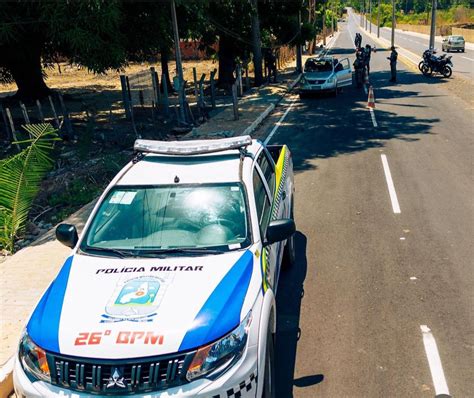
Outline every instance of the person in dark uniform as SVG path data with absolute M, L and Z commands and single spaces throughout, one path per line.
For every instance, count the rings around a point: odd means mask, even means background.
M 388 57 L 386 58 L 390 61 L 391 77 L 390 82 L 396 82 L 396 66 L 397 62 L 398 54 L 396 51 L 394 46 L 391 47 L 391 52 L 390 57 Z
M 366 44 L 365 48 L 364 57 L 365 65 L 367 69 L 367 74 L 370 75 L 370 64 L 372 48 L 371 47 L 369 44 Z

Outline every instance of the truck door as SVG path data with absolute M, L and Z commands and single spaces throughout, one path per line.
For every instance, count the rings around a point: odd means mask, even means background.
M 352 84 L 352 73 L 350 64 L 348 58 L 341 59 L 335 68 L 337 79 L 337 83 L 338 87 L 340 87 L 347 86 Z
M 265 240 L 266 232 L 269 222 L 273 219 L 282 218 L 283 206 L 278 209 L 273 208 L 276 187 L 275 168 L 273 161 L 267 151 L 263 150 L 258 157 L 254 170 L 253 181 L 257 211 L 259 219 L 260 232 L 263 243 Z M 278 277 L 283 245 L 279 242 L 264 248 L 262 254 L 262 265 L 264 273 L 264 287 L 270 287 L 274 290 Z

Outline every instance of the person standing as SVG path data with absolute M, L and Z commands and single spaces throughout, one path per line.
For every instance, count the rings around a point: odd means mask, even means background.
M 367 69 L 367 74 L 370 75 L 370 64 L 372 48 L 371 47 L 369 44 L 366 44 L 365 48 L 364 57 L 365 65 Z
M 390 62 L 391 76 L 390 82 L 396 82 L 396 66 L 397 62 L 398 54 L 396 51 L 394 46 L 391 47 L 391 52 L 390 57 L 387 57 L 387 60 L 388 58 Z

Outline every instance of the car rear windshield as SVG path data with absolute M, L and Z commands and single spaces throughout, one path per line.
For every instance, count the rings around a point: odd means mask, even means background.
M 465 39 L 461 36 L 453 36 L 452 35 L 451 40 L 458 42 L 458 41 L 462 41 Z
M 333 70 L 333 66 L 331 61 L 327 60 L 315 60 L 311 59 L 306 61 L 305 66 L 305 72 L 330 72 Z
M 88 230 L 81 246 L 82 251 L 107 253 L 105 249 L 113 249 L 117 252 L 138 255 L 153 251 L 158 253 L 162 251 L 172 252 L 172 249 L 217 249 L 225 251 L 241 248 L 248 243 L 249 239 L 245 196 L 241 184 L 233 184 L 165 186 L 128 187 L 116 187 L 111 190 L 100 206 Z

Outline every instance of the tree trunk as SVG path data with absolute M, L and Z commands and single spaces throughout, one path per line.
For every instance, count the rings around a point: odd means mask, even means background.
M 263 83 L 262 64 L 261 37 L 260 30 L 259 18 L 258 13 L 258 0 L 252 0 L 251 3 L 252 9 L 251 18 L 252 38 L 252 42 L 253 62 L 254 66 L 255 80 L 254 85 L 259 86 Z
M 235 39 L 232 38 L 223 34 L 221 34 L 219 42 L 219 73 L 218 84 L 220 88 L 228 89 L 231 87 L 235 80 L 233 72 L 235 68 L 235 51 L 234 47 Z
M 13 96 L 23 101 L 30 101 L 43 98 L 49 95 L 51 91 L 44 82 L 44 77 L 41 62 L 41 57 L 39 51 L 30 51 L 26 57 L 25 54 L 18 58 L 10 56 L 8 60 L 5 64 L 6 69 L 8 69 L 15 81 L 19 91 Z
M 174 91 L 173 87 L 171 83 L 169 72 L 169 67 L 168 67 L 170 51 L 168 47 L 164 46 L 163 45 L 160 49 L 162 74 L 164 74 L 166 78 L 167 88 L 168 86 L 168 92 L 170 93 Z M 163 81 L 161 84 L 161 91 L 163 91 Z

